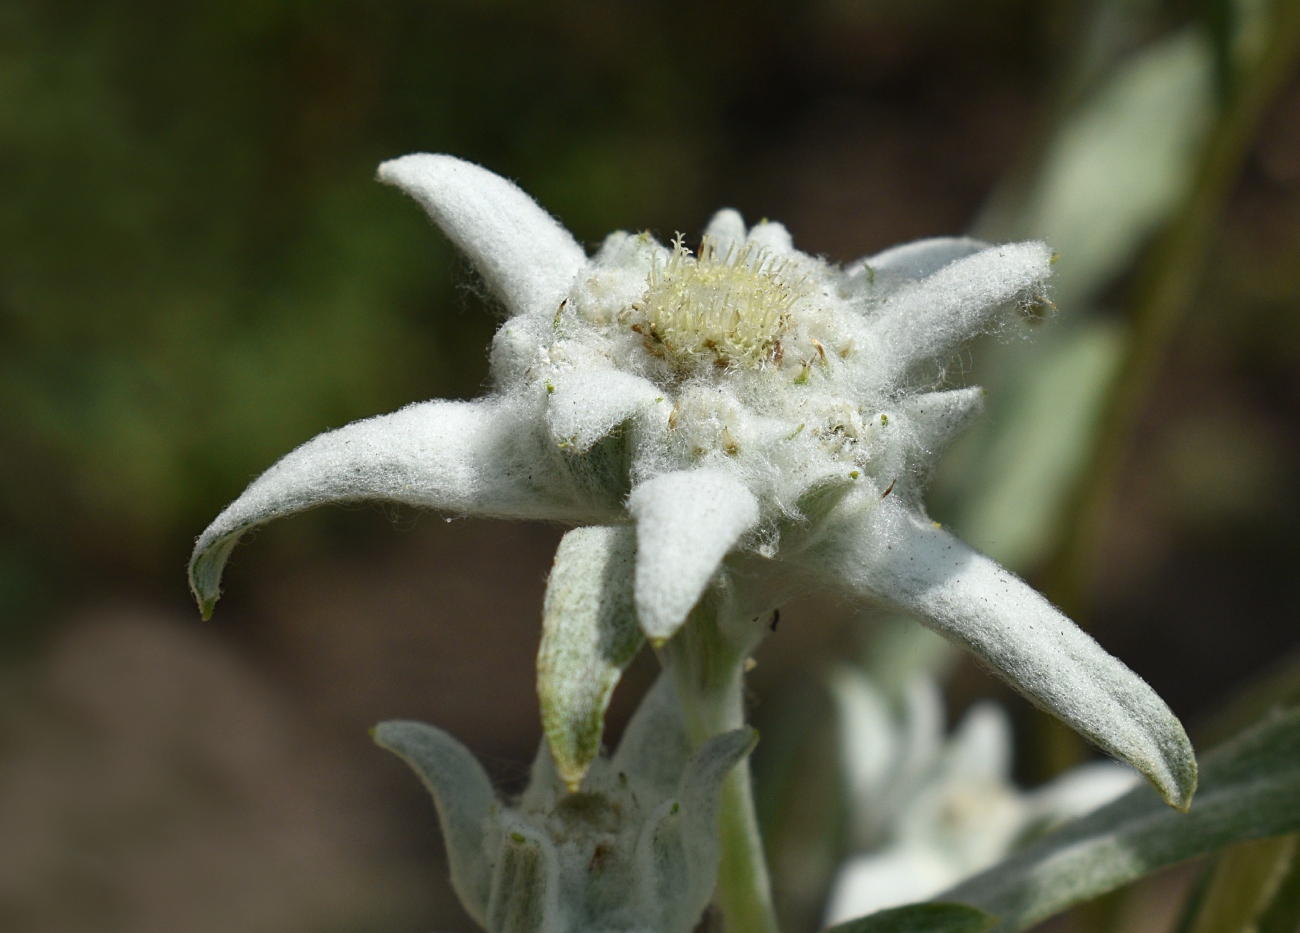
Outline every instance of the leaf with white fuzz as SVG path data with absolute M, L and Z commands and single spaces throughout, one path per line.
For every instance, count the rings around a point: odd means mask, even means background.
M 641 702 L 625 729 L 612 762 L 616 772 L 639 775 L 662 798 L 672 794 L 692 753 L 690 742 L 685 730 L 682 708 L 676 694 L 671 675 L 661 674 Z
M 506 823 L 500 849 L 496 856 L 491 885 L 491 898 L 487 907 L 486 926 L 490 933 L 548 933 L 564 929 L 564 919 L 560 899 L 560 871 L 553 844 L 534 829 L 520 821 Z
M 495 802 L 495 796 L 486 774 L 472 755 L 463 745 L 443 731 L 425 724 L 411 721 L 388 721 L 380 724 L 371 732 L 376 743 L 404 760 L 415 772 L 434 799 L 450 863 L 452 885 L 466 910 L 480 923 L 487 923 L 488 901 L 492 869 L 486 856 L 484 824 Z
M 939 458 L 946 449 L 984 410 L 984 392 L 981 387 L 976 386 L 960 389 L 927 393 L 904 400 L 899 407 L 911 430 L 907 440 L 904 459 L 908 482 L 904 491 L 918 497 L 928 484 Z
M 635 578 L 635 602 L 640 625 L 651 642 L 663 642 L 674 634 L 703 593 L 727 553 L 759 519 L 759 505 L 754 495 L 739 479 L 716 469 L 700 469 L 663 474 L 635 488 L 628 499 L 628 509 L 636 521 L 637 551 Z
M 690 929 L 709 902 L 717 873 L 719 856 L 718 815 L 722 785 L 729 774 L 752 750 L 757 741 L 757 732 L 747 728 L 718 735 L 703 744 L 688 761 L 677 788 L 677 799 L 661 805 L 657 820 L 644 835 L 638 847 L 637 858 L 643 898 L 647 903 L 662 905 L 666 916 L 663 926 L 667 929 Z
M 1042 242 L 1029 242 L 993 247 L 949 263 L 925 279 L 902 288 L 886 300 L 869 326 L 873 367 L 870 374 L 876 385 L 886 385 L 901 379 L 918 363 L 936 360 L 988 326 L 992 314 L 1009 302 L 1038 298 L 1051 271 L 1052 250 Z
M 537 662 L 539 696 L 543 727 L 558 773 L 571 790 L 577 790 L 599 751 L 606 708 L 622 673 L 645 641 L 634 609 L 632 583 L 636 552 L 635 530 L 629 526 L 596 526 L 569 531 L 560 544 L 548 582 L 543 615 L 543 632 Z
M 469 259 L 491 289 L 514 314 L 555 312 L 587 259 L 584 252 L 573 236 L 515 184 L 473 163 L 445 155 L 415 154 L 382 163 L 377 174 L 381 181 L 398 187 L 421 203 L 432 220 Z
M 586 452 L 598 441 L 639 411 L 663 399 L 663 392 L 647 380 L 615 369 L 578 370 L 558 375 L 548 385 L 546 420 L 552 440 L 559 446 L 577 453 Z
M 530 463 L 537 455 L 527 444 L 534 435 L 518 409 L 499 399 L 470 402 L 428 402 L 358 422 L 315 437 L 278 461 L 228 506 L 198 538 L 190 563 L 190 584 L 206 619 L 218 598 L 222 569 L 241 535 L 258 525 L 324 504 L 376 500 L 483 516 L 562 520 L 574 511 L 530 482 Z
M 966 646 L 1015 688 L 1106 751 L 1132 765 L 1154 785 L 1174 808 L 1187 809 L 1197 785 L 1195 756 L 1182 725 L 1149 686 L 1020 579 L 923 518 L 886 500 L 843 530 L 832 545 L 815 549 L 812 564 L 862 595 L 870 594 L 900 606 L 946 637 Z
M 927 393 L 905 400 L 901 405 L 902 412 L 910 419 L 916 432 L 916 443 L 928 461 L 934 461 L 952 441 L 984 411 L 984 390 L 978 386 L 953 390 Z

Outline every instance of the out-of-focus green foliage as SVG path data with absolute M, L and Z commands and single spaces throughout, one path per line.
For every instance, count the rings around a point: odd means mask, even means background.
M 961 904 L 943 903 L 928 903 L 907 906 L 879 912 L 866 917 L 846 922 L 830 928 L 830 933 L 983 933 L 995 925 L 998 919 L 978 909 Z

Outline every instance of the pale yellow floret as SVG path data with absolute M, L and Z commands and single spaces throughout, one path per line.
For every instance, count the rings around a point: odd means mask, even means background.
M 752 244 L 729 248 L 724 256 L 718 254 L 716 241 L 706 234 L 698 258 L 685 248 L 679 234 L 667 263 L 656 262 L 649 274 L 646 293 L 633 306 L 627 318 L 634 330 L 643 335 L 647 349 L 683 369 L 696 369 L 702 364 L 753 369 L 782 362 L 781 338 L 790 328 L 792 310 L 804 294 L 804 282 L 792 264 Z

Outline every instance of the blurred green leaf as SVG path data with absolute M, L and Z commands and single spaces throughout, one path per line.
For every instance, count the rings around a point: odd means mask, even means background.
M 1289 871 L 1281 880 L 1270 904 L 1258 919 L 1256 926 L 1259 933 L 1295 933 L 1300 927 L 1300 858 L 1297 850 L 1300 846 L 1293 845 Z
M 900 907 L 882 911 L 829 928 L 825 933 L 983 933 L 998 922 L 997 918 L 985 912 L 963 904 L 933 902 Z
M 1221 854 L 1200 898 L 1194 919 L 1188 928 L 1188 933 L 1253 933 L 1257 927 L 1257 921 L 1274 900 L 1293 863 L 1296 847 L 1296 836 L 1279 837 L 1252 840 L 1230 847 Z
M 1061 255 L 1053 280 L 1054 301 L 1070 309 L 1089 301 L 1132 262 L 1137 250 L 1181 202 L 1194 175 L 1197 154 L 1213 115 L 1210 51 L 1200 33 L 1187 29 L 1150 44 L 1117 65 L 1108 80 L 1059 126 L 1044 157 L 1017 225 L 1019 235 L 1045 238 Z
M 1146 786 L 1049 836 L 996 867 L 943 893 L 943 899 L 971 904 L 1002 917 L 997 933 L 1010 933 L 1024 929 L 1075 904 L 1104 894 L 1162 867 L 1202 855 L 1240 841 L 1294 832 L 1300 825 L 1300 712 L 1285 713 L 1257 726 L 1202 759 L 1201 785 L 1189 814 L 1182 815 L 1164 806 L 1156 793 Z
M 969 467 L 969 492 L 952 511 L 951 522 L 963 537 L 998 561 L 1018 570 L 1028 568 L 1054 543 L 1060 509 L 1088 461 L 1104 401 L 1123 353 L 1125 336 L 1121 326 L 1109 321 L 1079 321 L 1063 325 L 1036 341 L 1032 357 L 1021 358 L 1015 372 L 1005 378 L 978 461 Z
M 975 376 L 989 387 L 989 410 L 946 459 L 937 482 L 938 509 L 964 537 L 1014 570 L 1031 570 L 1054 546 L 1061 514 L 1087 464 L 1101 413 L 1125 352 L 1127 336 L 1121 327 L 1090 312 L 1093 301 L 1133 263 L 1140 249 L 1185 198 L 1213 111 L 1211 52 L 1196 30 L 1183 30 L 1149 44 L 1115 65 L 1092 93 L 1061 119 L 1027 185 L 1007 187 L 990 203 L 975 232 L 992 239 L 1042 237 L 1060 252 L 1051 290 L 1060 312 L 1027 342 L 986 347 L 977 362 Z

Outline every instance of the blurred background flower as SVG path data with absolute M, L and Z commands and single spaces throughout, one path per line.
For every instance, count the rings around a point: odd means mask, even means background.
M 322 430 L 423 397 L 477 395 L 495 320 L 449 246 L 398 194 L 371 181 L 378 162 L 409 151 L 453 152 L 516 179 L 590 247 L 611 228 L 697 235 L 719 205 L 784 221 L 803 248 L 842 262 L 921 235 L 1046 236 L 1060 252 L 1055 316 L 973 346 L 953 379 L 987 385 L 990 413 L 936 477 L 933 515 L 1040 586 L 1157 689 L 1200 736 L 1214 735 L 1214 714 L 1252 678 L 1284 665 L 1255 690 L 1254 709 L 1294 687 L 1281 658 L 1296 646 L 1300 441 L 1300 79 L 1295 67 L 1295 3 L 1173 0 L 784 0 L 707 4 L 497 0 L 160 3 L 149 0 L 15 0 L 0 7 L 0 647 L 0 927 L 36 931 L 473 929 L 452 898 L 431 811 L 400 765 L 372 748 L 364 730 L 381 718 L 423 718 L 465 738 L 504 789 L 520 789 L 540 732 L 532 678 L 543 583 L 560 531 L 364 508 L 322 510 L 270 528 L 237 555 L 220 621 L 201 625 L 187 598 L 183 562 L 204 523 L 277 456 Z M 840 605 L 790 605 L 752 675 L 762 743 L 755 754 L 781 911 L 790 933 L 816 928 L 835 867 L 846 852 L 831 703 L 808 669 L 876 647 L 871 674 L 889 690 L 890 669 L 943 673 L 952 721 L 981 696 L 1004 701 L 1017 727 L 1016 779 L 1028 788 L 1083 760 L 1087 752 L 970 665 L 958 664 L 901 620 L 870 627 Z M 610 745 L 655 668 L 642 656 L 615 697 Z M 762 703 L 785 690 L 800 702 Z

